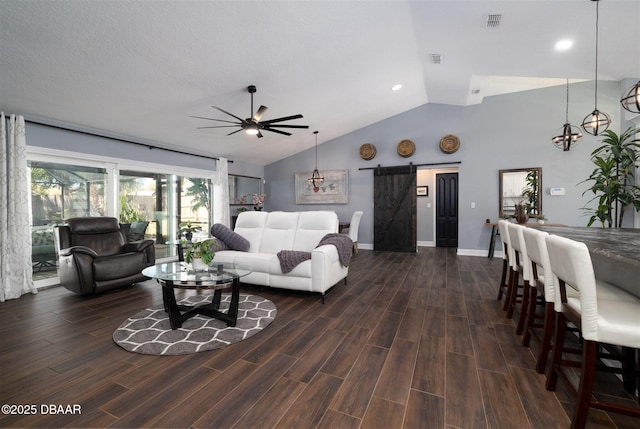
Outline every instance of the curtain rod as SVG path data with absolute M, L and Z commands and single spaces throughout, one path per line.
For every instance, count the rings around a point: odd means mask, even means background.
M 451 162 L 446 162 L 428 163 L 414 164 L 411 162 L 407 165 L 394 166 L 390 167 L 384 167 L 379 164 L 375 167 L 364 167 L 358 169 L 360 170 L 371 170 L 381 168 L 394 168 L 408 166 L 418 167 L 421 166 L 429 166 L 444 165 L 457 164 L 461 164 L 461 161 L 453 161 Z
M 97 133 L 56 125 L 25 118 L 25 122 L 51 127 L 57 129 L 68 131 L 91 136 L 98 137 L 135 145 L 146 147 L 150 150 L 156 149 L 170 152 L 180 154 L 219 161 L 219 158 L 182 151 L 157 146 L 145 143 L 136 142 L 116 137 L 108 136 Z M 233 163 L 233 160 L 228 160 L 229 163 Z

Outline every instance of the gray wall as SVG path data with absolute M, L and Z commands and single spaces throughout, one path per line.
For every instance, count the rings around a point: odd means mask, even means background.
M 581 209 L 590 198 L 581 194 L 589 185 L 580 183 L 589 175 L 593 168 L 589 158 L 600 139 L 586 134 L 569 153 L 556 149 L 550 139 L 558 133 L 565 120 L 566 88 L 562 86 L 485 98 L 482 104 L 467 107 L 427 104 L 327 142 L 318 141 L 318 169 L 347 169 L 349 176 L 349 203 L 341 205 L 295 205 L 294 172 L 311 172 L 314 166 L 314 148 L 265 166 L 266 210 L 304 210 L 327 209 L 336 211 L 341 219 L 347 221 L 355 210 L 364 210 L 359 233 L 360 248 L 371 248 L 373 241 L 373 176 L 371 170 L 358 170 L 364 167 L 385 166 L 460 161 L 459 170 L 459 252 L 482 255 L 488 248 L 490 229 L 484 226 L 485 219 L 498 220 L 498 170 L 511 168 L 542 167 L 543 211 L 549 222 L 578 226 L 586 226 L 587 219 Z M 600 81 L 598 87 L 598 108 L 612 116 L 612 129 L 618 132 L 631 124 L 626 122 L 621 126 L 620 94 L 628 87 L 627 83 Z M 429 185 L 429 197 L 418 198 L 418 242 L 433 242 L 433 173 L 420 173 L 417 185 Z M 569 121 L 577 126 L 594 107 L 593 82 L 570 84 Z M 447 134 L 458 135 L 462 146 L 455 154 L 447 155 L 439 150 L 439 140 Z M 416 145 L 416 152 L 411 158 L 401 158 L 396 151 L 396 144 L 404 139 L 411 139 Z M 373 143 L 377 149 L 377 156 L 368 162 L 359 158 L 359 147 L 365 143 Z M 549 196 L 549 187 L 565 187 L 565 196 Z
M 100 137 L 35 123 L 27 122 L 26 129 L 27 143 L 29 147 L 40 147 L 51 149 L 68 151 L 83 154 L 87 154 L 136 161 L 161 164 L 193 169 L 215 170 L 216 162 L 211 159 L 154 149 L 150 150 L 146 147 L 119 141 L 104 137 Z M 228 164 L 229 173 L 234 174 L 258 177 L 263 177 L 264 167 L 236 161 Z M 72 128 L 73 124 L 64 126 Z

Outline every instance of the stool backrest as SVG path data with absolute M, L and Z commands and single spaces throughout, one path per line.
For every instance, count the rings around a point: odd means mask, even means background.
M 513 248 L 514 254 L 518 253 L 516 259 L 519 266 L 522 266 L 524 280 L 531 281 L 532 279 L 532 275 L 531 262 L 528 257 L 525 244 L 524 245 L 523 231 L 526 227 L 513 223 L 508 223 L 508 230 L 511 246 Z
M 501 220 L 498 222 L 498 226 L 500 234 L 501 241 L 503 245 L 503 259 L 507 260 L 510 266 L 514 266 L 512 265 L 515 264 L 515 257 L 512 257 L 513 251 L 511 247 L 510 242 L 508 230 L 508 226 L 509 222 L 505 220 Z
M 559 292 L 563 295 L 563 290 L 568 287 L 574 289 L 579 295 L 579 306 L 570 305 L 572 309 L 580 314 L 582 335 L 585 339 L 598 341 L 598 312 L 595 275 L 587 246 L 581 242 L 553 235 L 549 235 L 545 238 L 547 246 L 551 267 Z M 562 299 L 556 299 L 555 311 L 563 311 L 563 305 L 557 305 Z
M 550 303 L 555 302 L 556 296 L 556 289 L 548 253 L 545 239 L 548 233 L 531 228 L 525 228 L 523 231 L 523 236 L 528 256 L 532 263 L 538 265 L 537 270 L 541 269 L 543 272 L 545 301 Z

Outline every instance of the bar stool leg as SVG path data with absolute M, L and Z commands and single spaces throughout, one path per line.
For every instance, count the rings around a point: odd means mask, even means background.
M 533 293 L 534 288 L 530 287 L 528 280 L 524 280 L 522 299 L 520 313 L 516 329 L 516 334 L 520 335 L 524 332 L 526 318 L 530 310 L 529 307 L 530 294 Z M 533 311 L 535 312 L 535 298 L 533 301 L 534 305 Z M 515 301 L 514 306 L 515 308 Z
M 543 332 L 539 354 L 536 367 L 536 372 L 542 374 L 545 372 L 546 367 L 549 354 L 552 348 L 551 344 L 552 340 L 554 324 L 554 314 L 553 303 L 546 302 L 545 305 Z
M 566 327 L 566 318 L 563 313 L 556 313 L 555 324 L 554 337 L 552 349 L 553 350 L 552 357 L 552 362 L 547 372 L 546 381 L 546 389 L 550 391 L 555 391 L 558 375 L 556 367 L 560 367 L 561 363 Z
M 584 339 L 583 346 L 583 354 L 581 370 L 580 382 L 572 419 L 571 429 L 582 429 L 585 427 L 588 415 L 588 411 L 590 406 L 595 377 L 596 363 L 598 347 L 598 343 Z

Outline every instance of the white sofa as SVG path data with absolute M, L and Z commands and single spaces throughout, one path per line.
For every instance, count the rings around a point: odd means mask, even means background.
M 244 283 L 295 290 L 321 293 L 324 299 L 325 292 L 341 280 L 345 281 L 348 274 L 348 267 L 342 266 L 336 247 L 332 245 L 325 245 L 315 248 L 326 234 L 338 232 L 338 218 L 335 212 L 327 211 L 279 212 L 247 211 L 239 214 L 233 231 L 250 241 L 249 251 L 224 250 L 216 252 L 213 264 L 217 262 L 228 262 L 249 266 L 254 272 L 240 280 Z M 283 273 L 277 253 L 282 250 L 290 250 L 311 252 L 311 259 L 301 263 L 288 273 Z

